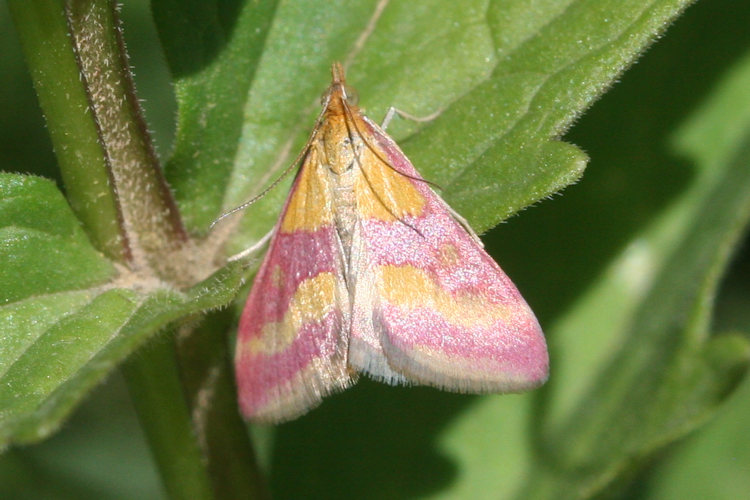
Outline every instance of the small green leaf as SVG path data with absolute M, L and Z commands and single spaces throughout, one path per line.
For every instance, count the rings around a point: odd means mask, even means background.
M 116 276 L 112 265 L 91 247 L 75 218 L 52 182 L 38 178 L 0 173 L 0 248 L 4 264 L 0 270 L 0 338 L 4 339 L 0 347 L 0 449 L 11 443 L 31 442 L 45 437 L 57 428 L 62 420 L 89 390 L 148 338 L 165 325 L 187 315 L 223 305 L 231 300 L 239 286 L 242 272 L 238 265 L 229 266 L 184 293 L 161 284 L 140 282 L 137 277 Z
M 40 178 L 16 176 L 0 173 L 0 242 L 0 263 L 0 305 L 41 294 L 51 294 L 62 290 L 79 289 L 104 282 L 114 274 L 112 264 L 92 248 L 78 221 L 70 215 L 70 209 L 53 184 Z

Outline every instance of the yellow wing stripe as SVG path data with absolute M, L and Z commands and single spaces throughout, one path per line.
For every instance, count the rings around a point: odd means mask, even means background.
M 413 182 L 387 165 L 371 151 L 367 150 L 362 156 L 362 168 L 363 172 L 356 186 L 356 194 L 358 211 L 360 217 L 394 222 L 408 215 L 418 217 L 422 215 L 426 201 L 416 188 Z M 368 137 L 368 143 L 374 144 L 374 137 Z
M 384 299 L 389 303 L 405 309 L 429 309 L 438 312 L 451 324 L 469 329 L 474 329 L 478 327 L 491 327 L 499 321 L 507 321 L 511 318 L 513 307 L 517 308 L 518 304 L 503 305 L 499 304 L 491 304 L 481 295 L 468 292 L 452 294 L 445 290 L 425 271 L 409 265 L 400 266 L 386 265 L 378 268 L 380 276 L 380 291 Z
M 271 355 L 280 353 L 289 347 L 295 339 L 303 325 L 320 321 L 334 308 L 336 285 L 336 278 L 334 274 L 329 272 L 323 272 L 312 278 L 302 281 L 292 297 L 288 309 L 280 322 L 270 322 L 263 326 L 259 336 L 251 338 L 237 348 L 242 351 L 241 355 Z
M 319 153 L 315 148 L 311 148 L 307 157 L 300 170 L 296 186 L 291 194 L 287 209 L 281 224 L 280 231 L 287 233 L 292 233 L 300 230 L 313 232 L 323 227 L 331 225 L 333 221 L 332 207 L 329 199 L 331 191 L 326 173 L 322 168 L 318 157 Z

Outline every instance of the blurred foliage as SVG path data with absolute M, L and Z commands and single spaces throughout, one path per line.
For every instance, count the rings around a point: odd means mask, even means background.
M 701 401 L 682 427 L 645 437 L 656 381 L 675 366 L 684 374 L 705 366 L 734 367 L 744 355 L 742 343 L 709 341 L 707 332 L 747 334 L 750 323 L 750 261 L 747 250 L 738 252 L 715 299 L 709 283 L 669 311 L 672 298 L 698 284 L 689 282 L 674 293 L 670 284 L 684 276 L 668 267 L 683 265 L 686 277 L 706 278 L 710 264 L 694 264 L 688 257 L 706 255 L 723 241 L 706 240 L 715 228 L 732 223 L 710 197 L 715 190 L 741 187 L 741 172 L 750 160 L 750 104 L 741 92 L 750 82 L 750 6 L 722 0 L 693 5 L 616 85 L 579 120 L 563 139 L 583 149 L 591 160 L 582 181 L 488 232 L 486 245 L 531 303 L 551 341 L 552 377 L 547 388 L 534 395 L 477 397 L 447 394 L 425 388 L 391 388 L 365 381 L 298 421 L 274 429 L 252 428 L 278 498 L 322 497 L 395 498 L 505 498 L 520 494 L 540 495 L 548 488 L 597 491 L 585 479 L 591 468 L 580 471 L 569 465 L 599 459 L 596 445 L 606 444 L 605 457 L 618 465 L 611 474 L 625 472 L 609 494 L 643 498 L 737 498 L 750 488 L 750 443 L 744 430 L 750 415 L 750 383 L 744 380 L 714 420 L 686 439 L 659 452 L 642 470 L 627 467 L 643 456 L 618 449 L 638 442 L 644 454 L 697 425 L 738 380 L 730 373 L 709 389 L 674 384 Z M 13 449 L 0 458 L 0 498 L 153 498 L 163 495 L 131 408 L 117 377 L 95 390 L 62 432 L 38 446 Z M 0 10 L 0 42 L 8 55 L 1 60 L 2 106 L 0 170 L 55 176 L 54 156 L 5 10 Z M 176 105 L 167 68 L 145 1 L 125 4 L 123 16 L 137 84 L 163 157 L 173 139 Z M 600 441 L 600 434 L 567 424 L 577 405 L 596 414 L 597 384 L 616 380 L 629 385 L 633 379 L 644 388 L 606 414 L 605 429 L 628 429 L 623 442 Z M 435 163 L 450 153 L 428 148 L 431 139 L 448 148 L 441 135 L 452 123 L 443 121 L 425 135 L 415 135 L 414 124 L 395 124 L 394 133 L 418 166 L 442 183 L 455 177 Z M 170 167 L 188 218 L 199 228 L 220 206 L 242 196 L 241 184 L 227 199 L 208 191 L 213 204 L 208 210 L 190 189 L 195 179 L 179 178 L 180 134 Z M 300 69 L 286 70 L 294 61 L 269 56 L 268 74 L 288 74 L 285 85 L 303 85 L 281 117 L 292 124 L 325 81 L 324 67 L 311 80 L 299 81 Z M 700 303 L 689 335 L 659 336 L 664 328 L 642 322 L 666 310 L 670 320 L 696 303 Z M 616 369 L 638 363 L 618 356 L 618 347 L 632 345 L 637 340 L 645 347 L 629 351 L 649 358 L 657 369 L 644 379 Z M 429 112 L 435 104 L 420 100 L 420 85 L 400 89 L 398 106 L 417 113 Z M 382 90 L 355 84 L 376 118 L 394 97 Z M 261 171 L 263 149 L 278 150 L 279 138 L 264 144 L 245 144 L 239 158 L 251 157 Z M 284 191 L 280 188 L 257 210 L 270 221 Z M 686 354 L 673 358 L 649 357 L 670 350 L 659 343 L 684 342 Z M 490 213 L 489 218 L 512 212 L 524 204 L 523 196 Z M 461 60 L 464 71 L 479 81 L 484 77 L 473 59 Z M 378 57 L 364 53 L 357 69 L 366 81 L 367 64 Z M 287 97 L 278 81 L 265 79 L 280 101 Z M 741 196 L 722 195 L 722 200 L 740 200 L 730 208 L 741 219 Z M 255 127 L 274 128 L 260 109 Z M 258 230 L 246 228 L 236 244 L 239 248 Z M 478 211 L 471 216 L 486 228 L 492 223 Z M 448 189 L 458 203 L 472 196 Z M 553 10 L 554 2 L 532 2 L 538 7 Z M 639 417 L 633 430 L 626 421 L 634 415 Z M 714 319 L 707 323 L 713 300 L 716 304 Z M 299 63 L 318 67 L 312 56 Z M 542 455 L 548 463 L 534 463 Z

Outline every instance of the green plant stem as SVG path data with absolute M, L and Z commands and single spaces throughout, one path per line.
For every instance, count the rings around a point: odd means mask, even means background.
M 89 109 L 89 104 L 69 35 L 64 7 L 60 0 L 9 0 L 9 6 L 41 107 L 44 113 L 65 186 L 68 200 L 96 247 L 111 258 L 121 261 L 125 258 L 124 234 L 120 225 L 116 197 L 112 190 L 104 151 L 99 141 L 96 124 Z
M 199 500 L 214 498 L 208 473 L 203 464 L 200 450 L 192 427 L 190 411 L 184 399 L 172 342 L 163 340 L 151 343 L 126 362 L 123 368 L 134 405 L 155 457 L 165 487 L 171 499 Z
M 66 0 L 65 5 L 66 20 L 74 52 L 104 155 L 116 197 L 120 223 L 126 235 L 130 253 L 129 266 L 138 272 L 151 271 L 161 278 L 178 285 L 190 285 L 191 274 L 185 272 L 187 262 L 181 251 L 189 241 L 177 208 L 162 173 L 135 90 L 115 2 L 108 0 Z
M 254 452 L 246 435 L 246 429 L 239 412 L 229 349 L 225 337 L 216 333 L 227 331 L 231 325 L 230 315 L 225 311 L 210 313 L 200 325 L 182 328 L 177 337 L 177 348 L 183 384 L 190 409 L 201 440 L 202 449 L 213 484 L 213 488 L 217 498 L 268 498 L 268 493 L 256 463 Z
M 133 272 L 132 280 L 165 281 L 179 287 L 195 284 L 189 257 L 191 245 L 154 153 L 133 84 L 114 2 L 107 0 L 10 0 L 9 4 L 54 145 L 70 202 L 98 249 Z M 238 416 L 224 342 L 215 334 L 212 348 L 205 351 L 180 349 L 188 358 L 178 363 L 173 341 L 148 346 L 128 361 L 125 373 L 134 403 L 156 459 L 167 491 L 174 498 L 253 498 L 260 482 L 246 432 Z M 196 404 L 201 379 L 194 376 L 193 362 L 200 370 L 216 362 L 222 367 L 213 381 L 211 408 Z M 179 372 L 182 366 L 188 371 L 184 378 Z

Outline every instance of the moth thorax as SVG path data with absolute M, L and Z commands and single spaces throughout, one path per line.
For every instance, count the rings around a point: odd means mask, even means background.
M 335 221 L 336 229 L 345 251 L 348 257 L 357 218 L 355 185 L 359 174 L 358 169 L 354 168 L 340 173 L 331 172 L 331 185 L 333 190 L 332 197 L 334 207 Z
M 342 174 L 358 166 L 359 162 L 359 157 L 362 151 L 363 144 L 361 138 L 356 134 L 350 135 L 348 130 L 342 123 L 341 126 L 330 126 L 324 131 L 323 142 L 322 142 L 327 165 L 330 170 L 337 174 Z

